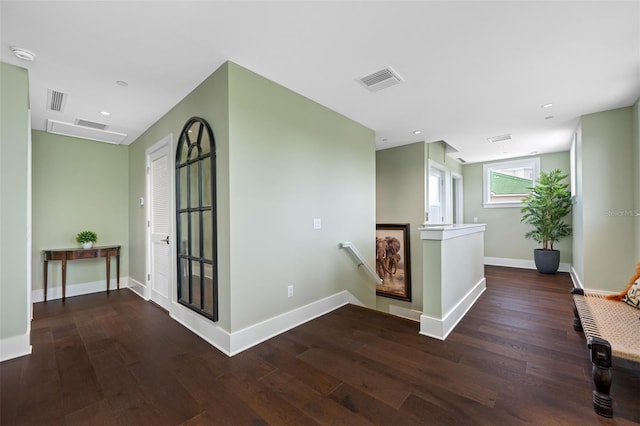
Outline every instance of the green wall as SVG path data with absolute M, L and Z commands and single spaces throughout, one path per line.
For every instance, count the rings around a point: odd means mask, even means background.
M 29 222 L 30 169 L 28 78 L 27 70 L 0 62 L 0 244 L 0 341 L 12 337 L 26 335 L 30 328 L 30 285 L 28 272 Z M 5 350 L 2 350 L 3 359 Z
M 426 165 L 429 150 L 427 144 L 422 142 L 377 151 L 376 156 L 376 223 L 410 223 L 411 272 L 412 284 L 411 292 L 412 298 L 411 302 L 400 301 L 384 297 L 377 297 L 377 309 L 388 313 L 392 310 L 391 306 L 398 306 L 422 312 L 423 289 L 422 284 L 423 267 L 422 256 L 422 245 L 419 229 L 425 223 L 425 210 L 426 190 L 425 183 Z
M 420 142 L 382 150 L 376 152 L 376 223 L 410 223 L 410 242 L 411 256 L 412 298 L 411 302 L 400 301 L 384 297 L 377 297 L 377 309 L 386 312 L 392 312 L 395 306 L 422 312 L 423 289 L 422 285 L 423 269 L 423 249 L 419 229 L 424 225 L 428 190 L 426 183 L 428 171 L 428 161 L 431 160 L 446 167 L 450 171 L 462 175 L 462 168 L 460 164 L 446 155 L 446 148 L 443 142 L 439 141 L 430 143 Z
M 173 135 L 173 150 L 182 129 L 190 117 L 198 116 L 208 121 L 214 134 L 216 146 L 218 235 L 219 302 L 219 321 L 217 325 L 226 330 L 230 327 L 230 311 L 228 301 L 230 297 L 229 236 L 229 194 L 228 159 L 229 155 L 228 106 L 228 64 L 224 64 L 204 81 L 135 141 L 129 147 L 129 192 L 130 277 L 140 283 L 145 284 L 146 252 L 146 216 L 145 209 L 140 207 L 137 200 L 146 196 L 146 150 L 169 134 Z
M 478 223 L 486 223 L 485 242 L 485 257 L 532 261 L 534 248 L 541 248 L 534 240 L 525 239 L 524 235 L 530 228 L 520 222 L 522 215 L 519 208 L 514 207 L 494 208 L 483 208 L 483 163 L 467 164 L 463 168 L 464 190 L 464 223 L 472 223 L 475 217 Z M 540 167 L 542 171 L 550 171 L 557 168 L 569 175 L 570 171 L 569 152 L 564 152 L 540 155 Z M 562 240 L 553 247 L 561 251 L 561 262 L 570 264 L 572 260 L 572 248 L 571 237 Z M 567 221 L 571 223 L 571 216 L 567 216 Z
M 122 245 L 120 278 L 128 276 L 128 147 L 51 134 L 33 130 L 33 239 L 32 260 L 34 289 L 42 289 L 42 266 L 41 253 L 42 249 L 78 247 L 75 237 L 78 232 L 87 229 L 95 231 L 99 237 L 96 245 Z M 105 280 L 104 259 L 69 262 L 67 269 L 67 286 Z M 61 287 L 61 262 L 49 262 L 48 288 Z M 114 262 L 112 273 L 113 278 L 116 271 Z
M 633 146 L 634 150 L 633 157 L 635 166 L 633 167 L 634 173 L 634 181 L 635 189 L 634 193 L 635 197 L 634 201 L 635 225 L 635 257 L 636 261 L 640 261 L 640 98 L 633 107 Z
M 582 117 L 578 141 L 577 163 L 580 176 L 577 195 L 579 207 L 576 230 L 582 251 L 575 253 L 576 274 L 585 288 L 616 292 L 621 290 L 634 272 L 637 250 L 637 230 L 639 217 L 635 208 L 639 190 L 636 170 L 638 166 L 635 146 L 638 138 L 634 120 L 634 106 L 591 114 Z
M 215 325 L 228 332 L 234 332 L 347 289 L 364 303 L 374 306 L 375 288 L 338 244 L 350 240 L 372 261 L 374 257 L 375 218 L 373 214 L 375 203 L 375 137 L 373 131 L 229 61 L 223 65 L 129 147 L 129 178 L 130 276 L 143 284 L 145 271 L 145 213 L 134 201 L 145 194 L 145 150 L 171 132 L 177 138 L 185 122 L 192 116 L 204 117 L 212 127 L 216 141 L 218 217 L 219 320 Z M 313 218 L 322 219 L 322 230 L 312 230 Z M 287 298 L 287 285 L 294 285 L 294 297 Z
M 339 242 L 352 241 L 373 266 L 375 247 L 375 135 L 373 131 L 252 72 L 235 64 L 229 63 L 229 122 L 230 146 L 229 150 L 230 232 L 232 332 L 347 289 L 366 305 L 375 305 L 373 284 L 339 246 Z M 321 230 L 313 230 L 313 218 L 321 218 Z M 294 298 L 287 298 L 287 285 L 294 285 Z

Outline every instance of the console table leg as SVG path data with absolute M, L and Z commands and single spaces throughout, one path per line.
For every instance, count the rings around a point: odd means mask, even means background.
M 106 270 L 107 288 L 107 293 L 109 293 L 110 289 L 110 257 L 107 253 L 106 260 Z
M 44 259 L 43 276 L 43 282 L 44 298 L 45 303 L 47 300 L 47 291 L 48 271 L 48 261 Z
M 66 275 L 67 263 L 66 259 L 63 259 L 61 263 L 62 263 L 62 301 L 65 302 L 66 298 Z
M 120 256 L 119 253 L 116 257 L 117 269 L 117 288 L 119 291 L 120 287 Z

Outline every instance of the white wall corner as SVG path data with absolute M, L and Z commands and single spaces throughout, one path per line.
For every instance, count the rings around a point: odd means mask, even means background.
M 419 334 L 443 340 L 451 333 L 457 324 L 461 321 L 468 311 L 486 289 L 486 280 L 484 276 L 479 282 L 475 284 L 471 290 L 441 319 L 432 317 L 422 314 L 420 317 L 420 329 Z
M 334 310 L 347 304 L 351 303 L 363 306 L 361 302 L 348 291 L 345 290 L 335 294 L 279 315 L 256 324 L 250 326 L 231 334 L 230 348 L 229 353 L 232 356 L 275 336 Z
M 0 362 L 1 362 L 26 355 L 32 354 L 32 347 L 30 344 L 30 334 L 25 334 L 2 339 L 0 339 Z
M 526 269 L 537 269 L 533 260 L 521 259 L 504 258 L 492 257 L 484 257 L 484 265 L 507 267 L 519 268 Z M 567 263 L 560 263 L 558 271 L 571 273 L 571 265 Z

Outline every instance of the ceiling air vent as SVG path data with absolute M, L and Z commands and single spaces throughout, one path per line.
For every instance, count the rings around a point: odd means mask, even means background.
M 462 159 L 464 158 L 458 157 L 457 159 L 460 163 L 465 164 L 466 162 L 466 160 Z
M 47 122 L 47 132 L 62 135 L 108 143 L 113 144 L 120 144 L 126 139 L 127 134 L 104 130 L 87 126 L 70 123 L 60 122 L 60 121 L 48 119 Z M 82 120 L 77 120 L 80 122 L 92 123 Z
M 48 89 L 47 94 L 47 108 L 50 110 L 61 112 L 63 111 L 66 104 L 67 94 L 52 89 Z
M 105 130 L 107 126 L 106 124 L 94 122 L 86 120 L 80 119 L 76 119 L 76 125 L 80 126 L 89 127 L 94 129 Z
M 502 135 L 488 138 L 486 139 L 491 143 L 504 142 L 513 140 L 512 139 L 512 135 L 510 134 L 504 134 L 506 135 Z
M 370 91 L 373 92 L 398 84 L 402 82 L 402 78 L 390 67 L 386 67 L 386 68 L 363 77 L 358 80 L 360 83 Z

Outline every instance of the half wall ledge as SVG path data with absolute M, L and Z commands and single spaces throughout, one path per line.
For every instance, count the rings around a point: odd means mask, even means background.
M 420 319 L 420 334 L 444 340 L 480 296 L 486 290 L 486 280 L 484 276 L 484 232 L 487 224 L 461 224 L 457 225 L 430 225 L 420 229 L 423 248 L 423 312 Z

